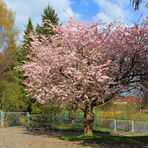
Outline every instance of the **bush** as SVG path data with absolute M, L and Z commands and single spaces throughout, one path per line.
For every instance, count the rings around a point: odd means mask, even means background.
M 50 116 L 49 115 L 37 114 L 35 115 L 31 115 L 30 120 L 31 124 L 30 122 L 29 128 L 34 128 L 32 129 L 37 128 L 51 128 L 52 124 L 52 121 Z
M 19 124 L 22 126 L 26 126 L 27 124 L 27 122 L 28 120 L 26 116 L 20 116 L 19 119 Z

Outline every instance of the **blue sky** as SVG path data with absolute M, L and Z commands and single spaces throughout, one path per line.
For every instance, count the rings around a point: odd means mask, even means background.
M 134 11 L 134 9 L 130 0 L 4 0 L 9 8 L 10 8 L 15 12 L 16 20 L 16 26 L 18 26 L 20 30 L 21 35 L 19 36 L 21 37 L 28 18 L 31 17 L 34 24 L 35 25 L 41 21 L 41 15 L 43 11 L 44 8 L 49 4 L 55 9 L 60 19 L 61 23 L 65 24 L 69 18 L 70 16 L 81 21 L 85 21 L 87 20 L 94 21 L 101 20 L 105 22 L 109 22 L 113 20 L 117 19 L 122 22 L 126 23 L 131 24 L 138 21 L 139 18 L 142 14 L 142 16 L 141 20 L 146 17 L 148 13 L 148 9 L 145 8 L 145 3 L 146 5 L 147 0 L 143 0 L 143 2 L 138 11 Z

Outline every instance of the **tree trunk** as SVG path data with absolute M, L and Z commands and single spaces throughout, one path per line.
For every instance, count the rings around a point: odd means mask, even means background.
M 84 123 L 83 121 L 84 129 L 84 135 L 87 136 L 92 136 L 93 134 L 93 124 L 94 120 L 93 107 L 92 109 L 91 105 L 87 105 L 85 106 L 84 115 Z

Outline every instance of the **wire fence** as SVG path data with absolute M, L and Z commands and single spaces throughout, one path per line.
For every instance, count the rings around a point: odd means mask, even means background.
M 46 114 L 30 114 L 27 112 L 6 112 L 0 111 L 0 123 L 1 127 L 23 126 L 31 129 L 55 129 L 83 129 L 83 118 L 79 117 L 75 117 L 73 121 L 70 116 L 66 115 L 60 116 L 53 116 Z M 98 119 L 96 116 L 94 123 L 94 130 L 99 130 L 100 128 L 104 128 L 113 131 L 118 131 L 133 132 L 144 133 L 148 133 L 148 122 L 139 122 L 130 120 L 126 120 L 106 119 Z
M 29 113 L 25 112 L 6 112 L 0 111 L 0 126 L 3 127 L 19 126 L 26 126 L 28 123 L 28 117 Z

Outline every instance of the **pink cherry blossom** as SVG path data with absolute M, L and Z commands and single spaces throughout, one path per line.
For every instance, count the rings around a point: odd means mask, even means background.
M 26 78 L 25 83 L 28 89 L 28 92 L 32 94 L 37 101 L 44 104 L 46 101 L 54 98 L 58 98 L 61 104 L 68 105 L 72 103 L 76 104 L 85 111 L 84 118 L 87 117 L 87 113 L 90 112 L 92 116 L 93 109 L 97 104 L 110 100 L 112 95 L 107 97 L 109 93 L 113 94 L 128 87 L 126 86 L 133 82 L 138 81 L 143 83 L 144 74 L 145 74 L 148 61 L 148 51 L 147 46 L 148 40 L 148 29 L 146 21 L 143 22 L 141 26 L 137 25 L 130 27 L 115 26 L 114 23 L 104 25 L 104 27 L 99 23 L 88 24 L 79 22 L 75 20 L 70 20 L 67 26 L 52 26 L 56 34 L 48 38 L 42 35 L 39 41 L 35 35 L 30 35 L 33 41 L 31 45 L 30 60 L 24 64 L 21 68 L 25 73 Z M 90 123 L 93 119 L 88 119 Z M 51 42 L 48 42 L 49 38 Z

